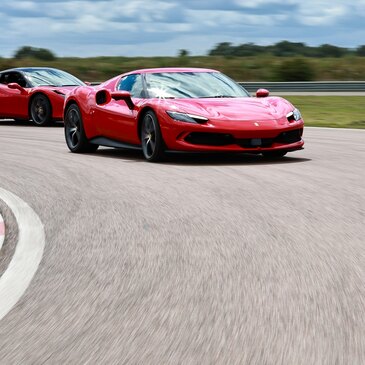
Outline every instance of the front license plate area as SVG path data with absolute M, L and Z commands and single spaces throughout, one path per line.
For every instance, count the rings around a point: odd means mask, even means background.
M 255 138 L 257 139 L 251 139 L 251 144 L 253 147 L 257 147 L 262 145 L 262 140 L 259 138 Z

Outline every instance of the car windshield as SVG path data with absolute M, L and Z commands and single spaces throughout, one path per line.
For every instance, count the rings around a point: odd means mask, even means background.
M 150 73 L 146 73 L 146 79 L 148 95 L 153 98 L 226 98 L 249 97 L 249 93 L 241 86 L 220 72 L 211 72 L 172 72 Z
M 30 83 L 33 87 L 40 86 L 58 86 L 56 87 L 65 86 L 77 86 L 84 85 L 84 83 L 72 75 L 66 72 L 60 70 L 54 69 L 27 69 L 23 70 Z

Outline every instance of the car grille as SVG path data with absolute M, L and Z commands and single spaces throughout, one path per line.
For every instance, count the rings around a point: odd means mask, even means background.
M 185 141 L 191 144 L 197 145 L 216 146 L 225 146 L 229 145 L 236 144 L 244 148 L 254 148 L 256 147 L 267 148 L 271 147 L 274 143 L 289 144 L 297 142 L 301 140 L 303 129 L 299 129 L 283 132 L 274 138 L 261 138 L 239 139 L 234 138 L 231 134 L 211 133 L 193 132 L 188 135 L 185 139 Z
M 191 144 L 199 145 L 216 146 L 223 146 L 233 144 L 235 143 L 235 140 L 233 136 L 229 134 L 211 133 L 192 132 L 185 139 L 185 141 Z

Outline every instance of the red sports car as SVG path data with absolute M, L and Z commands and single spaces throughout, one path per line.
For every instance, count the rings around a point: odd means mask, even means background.
M 23 120 L 32 120 L 35 125 L 42 126 L 49 124 L 53 121 L 63 119 L 63 108 L 65 95 L 77 86 L 81 86 L 85 85 L 84 83 L 68 73 L 57 69 L 49 68 L 30 67 L 26 68 L 16 68 L 7 70 L 0 72 L 0 118 L 7 118 Z
M 65 135 L 67 146 L 73 152 L 91 152 L 96 150 L 99 145 L 121 148 L 141 148 L 147 161 L 159 161 L 166 151 L 215 152 L 241 152 L 260 153 L 269 157 L 283 157 L 287 152 L 301 149 L 304 143 L 302 139 L 303 121 L 300 112 L 288 101 L 279 97 L 269 97 L 269 91 L 262 89 L 258 90 L 255 97 L 251 97 L 244 88 L 220 72 L 209 69 L 185 68 L 161 68 L 138 70 L 124 74 L 107 81 L 96 87 L 85 86 L 74 89 L 66 98 L 64 109 Z

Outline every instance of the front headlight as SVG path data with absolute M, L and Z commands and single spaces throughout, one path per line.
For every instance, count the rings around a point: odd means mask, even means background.
M 301 119 L 302 119 L 302 117 L 300 111 L 298 109 L 294 109 L 293 113 L 294 117 L 295 120 L 297 121 Z
M 190 123 L 194 123 L 194 124 L 198 123 L 199 124 L 204 123 L 208 121 L 208 118 L 191 114 L 179 112 L 171 111 L 166 111 L 167 114 L 173 119 L 177 121 L 185 122 Z
M 296 108 L 291 112 L 286 115 L 286 116 L 289 122 L 292 121 L 298 121 L 302 119 L 302 117 L 300 111 Z

